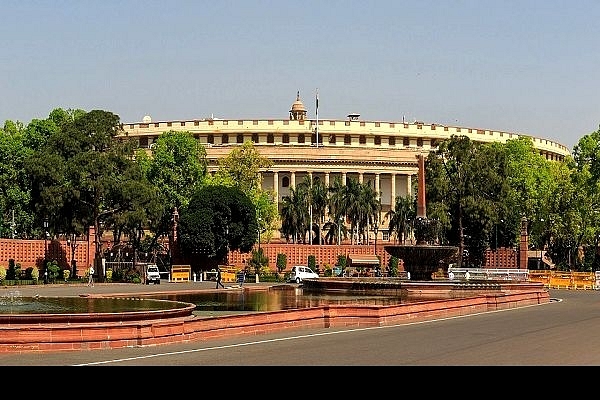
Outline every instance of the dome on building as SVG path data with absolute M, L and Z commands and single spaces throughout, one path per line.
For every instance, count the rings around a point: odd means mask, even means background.
M 150 123 L 152 120 L 150 116 L 148 115 L 147 115 L 143 117 L 142 122 L 145 123 Z
M 298 90 L 296 100 L 292 105 L 290 112 L 290 120 L 304 120 L 307 112 L 305 107 L 299 96 L 299 92 Z

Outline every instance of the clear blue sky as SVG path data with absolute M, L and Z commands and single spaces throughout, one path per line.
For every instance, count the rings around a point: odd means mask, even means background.
M 116 113 L 124 123 L 141 121 L 146 114 L 156 121 L 193 119 L 213 116 L 227 119 L 286 118 L 298 90 L 311 118 L 315 117 L 315 90 L 319 90 L 319 119 L 345 119 L 348 113 L 360 113 L 363 120 L 399 121 L 403 120 L 514 132 L 556 140 L 571 149 L 581 137 L 597 130 L 600 122 L 600 1 L 596 0 L 480 0 L 392 1 L 288 0 L 189 1 L 3 0 L 0 6 L 1 17 L 0 32 L 0 124 L 7 120 L 29 123 L 33 118 L 45 119 L 54 108 L 102 109 Z

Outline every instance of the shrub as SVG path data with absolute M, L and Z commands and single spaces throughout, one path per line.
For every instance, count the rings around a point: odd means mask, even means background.
M 37 267 L 33 266 L 34 267 L 30 267 L 26 268 L 25 273 L 25 278 L 26 280 L 30 280 L 37 281 L 39 278 L 39 270 Z
M 316 256 L 314 255 L 309 255 L 308 258 L 307 262 L 307 266 L 312 270 L 318 273 L 318 269 L 316 267 Z
M 282 253 L 278 253 L 280 254 L 277 254 L 276 266 L 279 273 L 280 273 L 286 269 L 287 265 L 287 255 Z
M 62 272 L 63 277 L 65 282 L 69 279 L 71 271 L 68 269 L 63 269 Z
M 398 276 L 398 268 L 399 260 L 397 257 L 393 256 L 389 259 L 388 264 L 388 275 L 392 277 L 394 277 Z
M 61 270 L 56 260 L 51 261 L 53 262 L 48 262 L 47 265 L 48 275 L 48 279 L 53 282 L 58 278 L 60 270 Z
M 17 267 L 15 264 L 15 260 L 13 259 L 9 259 L 9 264 L 6 276 L 7 281 L 8 280 L 14 280 L 19 278 L 20 272 L 21 271 L 17 271 Z
M 2 282 L 6 280 L 7 272 L 6 268 L 5 268 L 2 266 L 0 266 L 0 282 Z

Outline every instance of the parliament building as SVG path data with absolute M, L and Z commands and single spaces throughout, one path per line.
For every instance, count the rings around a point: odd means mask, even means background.
M 280 204 L 289 191 L 306 176 L 320 179 L 328 187 L 338 176 L 344 184 L 350 176 L 362 183 L 368 182 L 381 195 L 382 217 L 394 206 L 396 197 L 414 193 L 413 180 L 418 171 L 418 154 L 426 154 L 452 135 L 465 136 L 476 142 L 503 142 L 525 136 L 530 137 L 536 150 L 548 160 L 562 160 L 571 153 L 566 146 L 548 139 L 515 133 L 485 129 L 442 125 L 434 123 L 395 121 L 363 121 L 357 113 L 348 114 L 345 119 L 329 119 L 307 119 L 307 110 L 298 93 L 285 119 L 232 119 L 210 118 L 154 122 L 149 115 L 140 122 L 122 124 L 123 134 L 138 140 L 140 147 L 150 149 L 161 134 L 168 131 L 189 131 L 206 149 L 209 173 L 218 169 L 218 159 L 227 156 L 234 146 L 239 146 L 249 139 L 260 154 L 272 161 L 272 166 L 262 172 L 262 184 L 264 189 L 273 191 Z M 383 227 L 378 236 L 384 240 L 389 240 L 387 230 Z

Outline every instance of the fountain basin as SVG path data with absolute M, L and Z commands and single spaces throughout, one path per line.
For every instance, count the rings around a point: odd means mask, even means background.
M 416 244 L 418 245 L 390 245 L 384 246 L 385 251 L 392 256 L 402 260 L 404 264 L 404 270 L 410 272 L 411 279 L 416 280 L 422 280 L 426 281 L 432 279 L 432 274 L 440 268 L 447 270 L 448 261 L 457 255 L 458 247 L 454 246 Z

